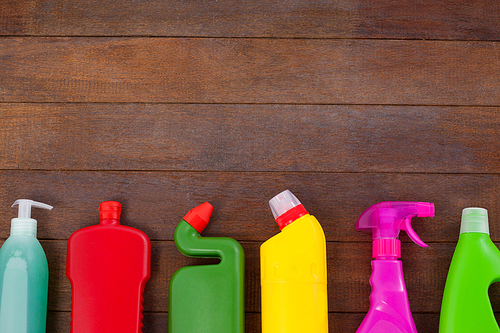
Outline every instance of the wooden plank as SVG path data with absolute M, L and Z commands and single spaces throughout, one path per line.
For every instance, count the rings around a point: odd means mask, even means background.
M 329 332 L 355 332 L 363 319 L 364 314 L 354 313 L 329 313 Z M 168 313 L 156 313 L 146 312 L 144 315 L 144 333 L 165 332 L 168 326 Z M 56 333 L 68 332 L 70 329 L 70 312 L 57 312 L 49 311 L 48 315 L 47 332 Z M 415 313 L 414 311 L 413 315 L 417 329 L 422 332 L 432 332 L 437 331 L 439 322 L 439 314 Z M 250 333 L 261 333 L 261 321 L 260 314 L 256 313 L 246 313 L 245 320 L 245 332 Z
M 344 1 L 299 0 L 285 1 L 273 0 L 264 2 L 231 0 L 227 1 L 168 1 L 154 0 L 141 3 L 131 0 L 112 1 L 108 0 L 74 0 L 61 2 L 57 0 L 4 0 L 0 5 L 0 35 L 30 35 L 131 36 L 135 35 L 160 36 L 246 37 L 371 38 L 462 39 L 487 40 L 498 40 L 500 26 L 498 21 L 500 6 L 497 1 L 487 0 L 445 1 L 447 0 L 415 2 L 408 0 L 392 0 L 380 2 L 366 0 Z
M 70 323 L 71 319 L 70 316 L 70 312 L 66 312 L 54 311 L 49 310 L 47 314 L 47 324 L 46 331 L 48 332 L 55 333 L 70 332 Z
M 7 102 L 156 102 L 179 103 L 287 103 L 310 104 L 387 104 L 442 105 L 475 105 L 500 106 L 500 44 L 487 42 L 400 41 L 365 40 L 264 39 L 112 38 L 0 38 L 0 74 L 2 78 L 0 101 Z
M 168 172 L 46 172 L 0 171 L 0 215 L 6 217 L 0 228 L 0 237 L 8 237 L 10 228 L 9 217 L 15 217 L 16 211 L 10 207 L 17 198 L 29 198 L 54 205 L 54 211 L 37 210 L 35 215 L 39 222 L 38 232 L 41 239 L 66 239 L 76 230 L 99 222 L 98 207 L 101 202 L 107 200 L 119 200 L 123 206 L 123 224 L 143 230 L 153 240 L 172 240 L 176 225 L 189 210 L 205 201 L 211 202 L 215 208 L 211 221 L 204 232 L 205 236 L 227 236 L 241 240 L 264 241 L 279 232 L 268 206 L 268 200 L 278 193 L 287 188 L 294 192 L 307 208 L 322 223 L 328 241 L 370 242 L 371 234 L 355 231 L 356 220 L 365 209 L 378 202 L 392 200 L 430 201 L 436 203 L 436 217 L 423 219 L 415 218 L 412 225 L 424 242 L 456 242 L 459 234 L 461 212 L 463 208 L 473 206 L 486 207 L 489 211 L 491 221 L 500 221 L 500 203 L 496 196 L 500 191 L 500 179 L 498 175 L 424 174 L 359 173 L 347 174 L 325 173 L 222 173 L 192 172 L 188 173 Z M 500 242 L 500 224 L 492 222 L 490 226 L 492 238 Z M 406 235 L 401 235 L 402 241 L 410 241 Z
M 371 273 L 371 243 L 355 243 L 327 242 L 327 250 L 329 311 L 337 313 L 366 313 L 369 308 L 369 299 L 370 289 L 369 280 Z M 439 313 L 448 270 L 456 243 L 432 243 L 429 248 L 421 248 L 414 244 L 403 243 L 402 258 L 404 265 L 405 282 L 407 287 L 411 309 L 415 312 Z M 151 278 L 146 285 L 144 307 L 147 312 L 168 312 L 168 285 L 170 278 L 175 271 L 184 266 L 217 262 L 213 260 L 187 258 L 177 250 L 173 241 L 153 241 L 152 246 Z M 66 254 L 66 241 L 45 241 L 41 241 L 47 255 L 50 272 L 49 301 L 48 308 L 53 311 L 71 311 L 71 286 L 65 274 Z M 259 251 L 260 243 L 252 242 L 241 242 L 245 252 L 245 308 L 247 312 L 260 312 L 260 262 Z M 500 286 L 496 284 L 490 289 L 490 296 L 494 310 L 500 309 Z
M 362 172 L 430 172 L 448 173 L 479 172 L 500 173 L 500 121 L 498 108 L 468 107 L 349 106 L 345 105 L 253 105 L 129 104 L 16 104 L 0 104 L 0 121 L 4 129 L 0 133 L 0 169 L 84 170 L 118 170 L 281 171 Z

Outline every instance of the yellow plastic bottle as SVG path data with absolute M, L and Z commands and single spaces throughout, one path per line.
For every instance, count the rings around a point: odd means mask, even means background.
M 270 207 L 282 232 L 262 244 L 260 251 L 261 255 L 262 326 L 262 333 L 328 333 L 327 279 L 326 246 L 324 233 L 321 226 L 315 217 L 310 215 L 301 203 L 290 191 L 286 190 L 270 200 Z

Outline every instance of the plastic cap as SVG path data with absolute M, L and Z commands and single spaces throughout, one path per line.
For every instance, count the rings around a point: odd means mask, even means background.
M 213 207 L 210 203 L 206 202 L 192 209 L 182 218 L 200 233 L 206 228 L 210 219 L 211 215 L 213 211 Z
M 400 240 L 396 239 L 374 239 L 372 248 L 373 258 L 397 259 L 401 257 L 401 244 Z
M 274 197 L 269 201 L 270 208 L 277 223 L 281 230 L 285 227 L 293 222 L 297 219 L 309 213 L 307 211 L 304 207 L 296 197 L 289 190 L 285 190 Z
M 121 205 L 119 202 L 115 201 L 105 201 L 100 204 L 99 208 L 101 221 L 109 219 L 118 220 L 119 222 L 120 218 L 121 210 Z
M 275 219 L 277 218 L 291 209 L 297 206 L 301 205 L 301 203 L 289 190 L 285 190 L 272 198 L 269 202 L 270 207 L 273 215 Z
M 13 207 L 18 206 L 18 217 L 13 219 L 11 223 L 11 235 L 19 235 L 30 236 L 37 237 L 37 221 L 31 217 L 31 208 L 33 207 L 51 210 L 53 207 L 49 205 L 39 202 L 27 199 L 17 199 L 12 206 Z
M 489 231 L 488 214 L 487 210 L 483 208 L 474 207 L 471 207 L 463 209 L 462 213 L 461 228 L 460 233 L 485 233 L 489 235 Z

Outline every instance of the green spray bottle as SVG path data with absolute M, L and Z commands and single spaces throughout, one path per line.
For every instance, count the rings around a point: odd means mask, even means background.
M 462 213 L 462 219 L 459 240 L 452 259 L 444 291 L 439 328 L 439 333 L 500 333 L 500 330 L 495 318 L 488 294 L 488 289 L 492 283 L 500 282 L 500 251 L 490 239 L 487 210 L 482 208 L 465 208 Z
M 176 228 L 174 237 L 176 245 L 180 252 L 187 256 L 209 258 L 220 258 L 220 263 L 213 265 L 205 265 L 184 267 L 175 272 L 170 280 L 169 289 L 169 333 L 244 333 L 244 252 L 240 244 L 234 239 L 223 237 L 202 237 L 200 234 L 208 224 L 213 208 L 209 203 L 205 203 L 189 211 Z
M 51 210 L 51 206 L 35 201 L 24 199 L 19 199 L 12 206 L 19 206 L 18 218 L 12 219 L 10 236 L 0 249 L 0 333 L 46 333 L 47 302 L 48 292 L 48 280 L 49 276 L 47 260 L 43 249 L 36 237 L 37 233 L 37 221 L 31 217 L 31 208 L 35 207 Z

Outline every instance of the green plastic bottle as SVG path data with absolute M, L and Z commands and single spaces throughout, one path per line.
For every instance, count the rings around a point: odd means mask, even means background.
M 47 302 L 48 290 L 48 266 L 46 257 L 43 249 L 36 237 L 37 231 L 37 221 L 31 218 L 31 207 L 37 207 L 51 210 L 52 206 L 30 200 L 20 199 L 15 202 L 13 206 L 19 205 L 19 211 L 18 218 L 12 219 L 10 236 L 0 249 L 0 333 L 46 333 Z
M 453 256 L 445 287 L 441 311 L 439 333 L 500 333 L 500 330 L 495 318 L 488 294 L 488 290 L 491 284 L 500 281 L 500 252 L 490 239 L 487 210 L 482 208 L 465 208 L 462 213 L 462 218 L 460 234 L 457 246 Z
M 220 263 L 213 265 L 205 265 L 184 267 L 175 272 L 170 280 L 169 289 L 169 333 L 244 333 L 244 251 L 240 244 L 234 239 L 223 237 L 202 237 L 200 234 L 208 223 L 214 207 L 207 202 L 189 211 L 177 227 L 174 236 L 176 246 L 185 256 L 209 258 L 220 258 Z

